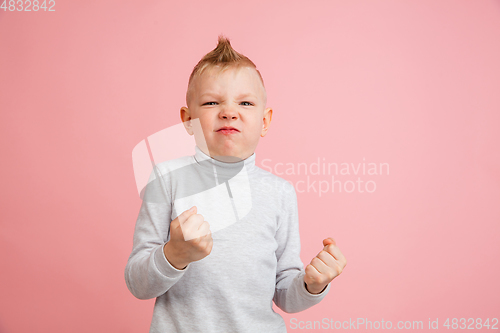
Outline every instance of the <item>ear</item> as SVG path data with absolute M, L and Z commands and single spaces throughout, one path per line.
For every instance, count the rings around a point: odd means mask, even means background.
M 190 111 L 188 107 L 181 107 L 180 112 L 181 121 L 182 121 L 185 128 L 189 135 L 193 135 L 194 134 L 191 122 L 191 118 Z
M 269 129 L 270 124 L 272 119 L 272 112 L 273 112 L 272 108 L 266 108 L 264 112 L 263 123 L 263 127 L 261 133 L 261 137 L 264 137 L 267 133 Z

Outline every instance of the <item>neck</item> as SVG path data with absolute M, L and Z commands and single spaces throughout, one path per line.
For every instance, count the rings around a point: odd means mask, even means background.
M 245 169 L 246 172 L 251 172 L 255 170 L 255 160 L 256 156 L 255 152 L 247 158 L 243 160 L 237 157 L 231 156 L 218 156 L 216 159 L 208 155 L 204 152 L 197 146 L 195 146 L 195 153 L 194 157 L 198 165 L 209 172 L 213 174 L 214 172 L 219 175 L 224 175 L 233 176 L 240 172 L 241 170 Z

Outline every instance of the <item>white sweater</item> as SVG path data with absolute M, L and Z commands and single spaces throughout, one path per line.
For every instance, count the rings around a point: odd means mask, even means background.
M 156 176 L 152 174 L 143 198 L 134 233 L 132 252 L 125 269 L 125 280 L 128 288 L 134 296 L 140 299 L 156 298 L 150 332 L 257 332 L 286 333 L 286 326 L 283 318 L 272 309 L 272 301 L 285 312 L 292 313 L 304 310 L 320 302 L 330 290 L 330 284 L 321 294 L 311 294 L 304 288 L 304 266 L 300 259 L 300 245 L 297 198 L 294 187 L 287 181 L 260 168 L 255 165 L 255 153 L 243 161 L 232 163 L 221 162 L 208 156 L 195 146 L 195 156 L 188 156 L 158 164 Z M 169 240 L 169 226 L 171 221 L 193 205 L 197 205 L 198 211 L 211 226 L 213 245 L 211 253 L 201 260 L 190 263 L 184 270 L 177 270 L 165 259 L 162 246 Z

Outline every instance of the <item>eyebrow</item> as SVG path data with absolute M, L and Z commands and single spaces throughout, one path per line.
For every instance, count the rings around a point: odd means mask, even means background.
M 246 97 L 250 97 L 255 98 L 257 97 L 253 94 L 251 93 L 242 93 L 244 94 L 240 94 L 238 97 L 238 99 Z
M 256 96 L 254 94 L 250 93 L 244 93 L 237 96 L 237 99 L 246 98 L 244 97 L 249 97 L 256 98 Z M 206 96 L 213 97 L 220 97 L 222 96 L 217 93 L 208 92 L 201 95 L 199 96 L 202 97 Z
M 219 97 L 219 94 L 215 93 L 208 92 L 208 93 L 201 94 L 200 97 L 208 96 L 213 97 Z

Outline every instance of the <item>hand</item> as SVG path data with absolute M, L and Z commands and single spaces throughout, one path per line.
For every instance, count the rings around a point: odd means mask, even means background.
M 163 248 L 165 256 L 172 266 L 178 269 L 184 269 L 191 262 L 200 260 L 209 255 L 213 246 L 213 240 L 211 234 L 209 225 L 200 214 L 196 214 L 197 210 L 196 205 L 190 209 L 185 211 L 170 223 L 170 239 Z
M 324 249 L 315 257 L 311 261 L 311 262 L 305 269 L 304 281 L 306 284 L 306 288 L 311 294 L 320 294 L 332 280 L 339 275 L 340 275 L 346 265 L 346 259 L 337 246 L 335 240 L 331 237 L 323 240 Z

